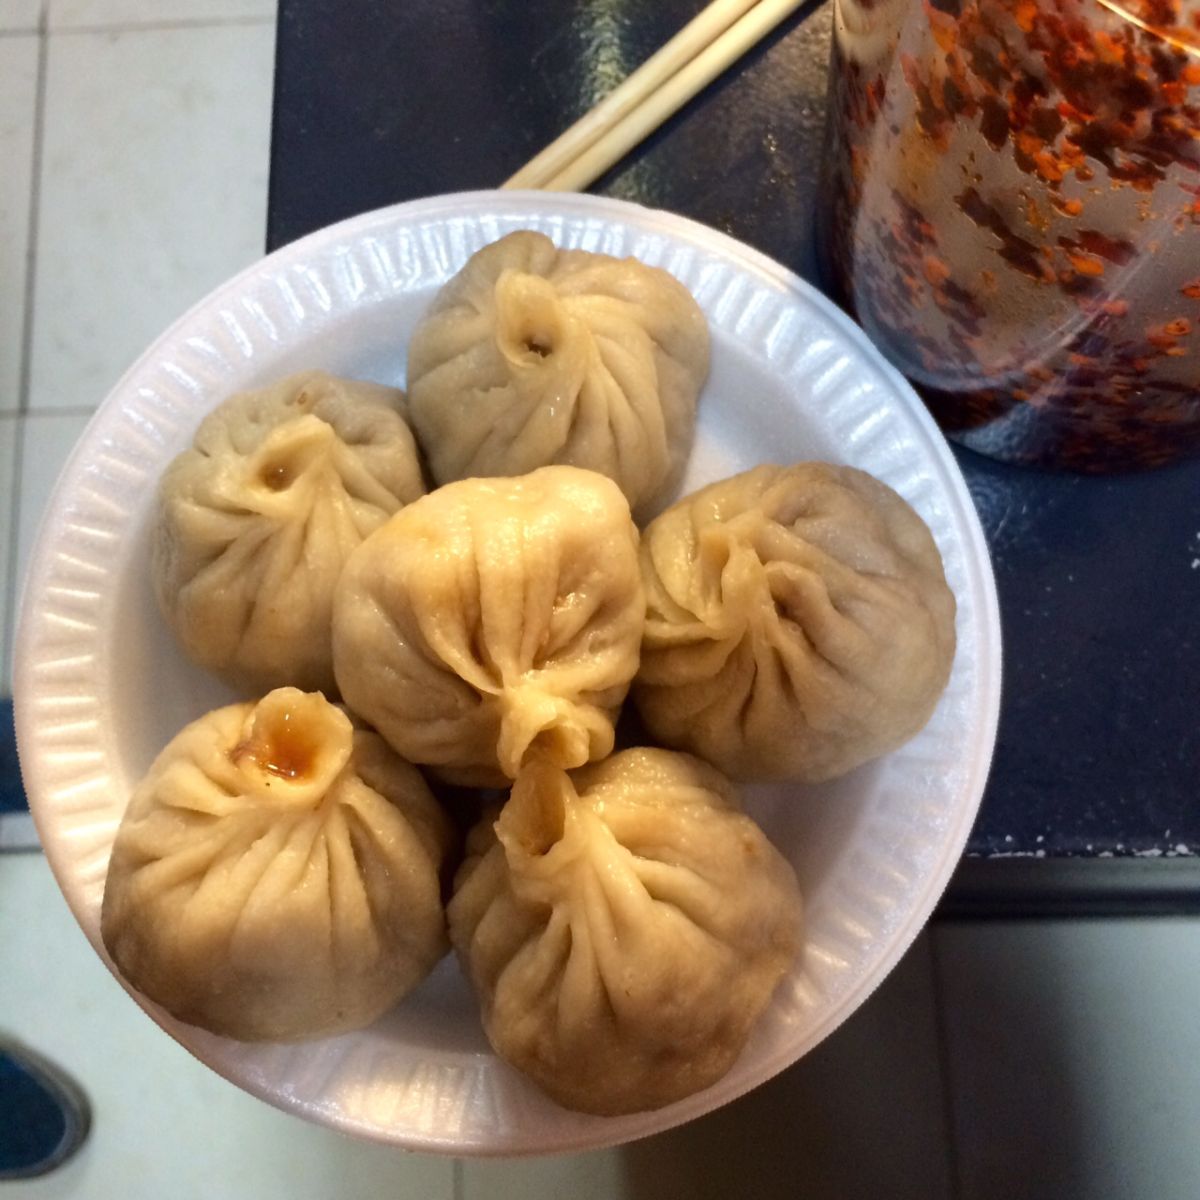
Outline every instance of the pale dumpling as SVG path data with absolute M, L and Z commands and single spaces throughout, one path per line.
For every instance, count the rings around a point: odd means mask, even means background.
M 448 948 L 439 877 L 453 840 L 450 825 L 418 771 L 321 696 L 287 688 L 209 713 L 184 729 L 163 750 L 129 801 L 110 860 L 102 910 L 102 937 L 112 959 L 130 984 L 181 1020 L 241 1040 L 300 1040 L 364 1027 L 392 1007 L 424 978 Z
M 160 483 L 151 572 L 160 608 L 189 658 L 253 694 L 288 684 L 333 692 L 330 622 L 333 590 L 347 555 L 392 514 L 425 491 L 417 448 L 401 410 L 403 395 L 398 390 L 312 371 L 288 377 L 262 390 L 233 395 L 201 423 L 191 448 L 173 460 Z
M 432 767 L 453 783 L 500 786 L 512 778 L 530 754 L 570 768 L 611 753 L 614 721 L 637 667 L 645 601 L 637 558 L 637 531 L 623 495 L 609 479 L 574 467 L 552 466 L 519 478 L 473 479 L 441 487 L 397 513 L 349 558 L 338 587 L 334 610 L 334 660 L 338 684 L 349 707 L 374 726 L 405 759 Z
M 828 780 L 899 746 L 925 726 L 947 682 L 955 650 L 955 605 L 936 545 L 925 523 L 897 493 L 861 470 L 819 463 L 762 466 L 697 491 L 663 513 L 644 530 L 641 552 L 648 607 L 640 670 L 634 691 L 636 704 L 655 742 L 702 755 L 735 779 Z
M 697 396 L 708 374 L 710 350 L 706 319 L 687 289 L 668 273 L 637 261 L 579 250 L 560 250 L 543 234 L 519 230 L 478 251 L 441 293 L 414 333 L 409 349 L 407 382 L 413 424 L 438 484 L 472 476 L 516 476 L 554 462 L 596 470 L 618 483 L 639 518 L 667 498 L 678 481 L 693 440 Z
M 732 786 L 717 770 L 690 756 L 657 749 L 631 749 L 569 774 L 539 761 L 522 770 L 497 820 L 487 818 L 473 830 L 448 910 L 452 942 L 480 999 L 484 1028 L 495 1051 L 566 1107 L 603 1116 L 659 1108 L 709 1086 L 728 1072 L 780 981 L 798 961 L 802 902 L 793 869 L 741 808 Z

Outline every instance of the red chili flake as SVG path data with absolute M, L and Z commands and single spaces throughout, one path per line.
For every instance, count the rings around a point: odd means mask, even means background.
M 1046 106 L 1035 106 L 1030 116 L 1030 124 L 1035 133 L 1048 142 L 1052 142 L 1062 130 L 1064 122 L 1057 109 Z
M 1025 33 L 1030 33 L 1033 29 L 1038 13 L 1038 5 L 1030 0 L 1020 0 L 1016 7 L 1015 17 L 1018 27 Z
M 1118 317 L 1127 315 L 1129 308 L 1129 303 L 1125 300 L 1110 300 L 1104 302 L 1101 306 L 1101 310 L 1107 315 Z
M 1106 30 L 1096 30 L 1093 36 L 1093 40 L 1096 50 L 1096 57 L 1103 62 L 1118 66 L 1124 63 L 1125 57 L 1125 48 L 1123 44 L 1114 38 Z
M 1089 119 L 1090 114 L 1078 108 L 1068 99 L 1064 98 L 1058 102 L 1057 108 L 1061 116 L 1067 121 L 1074 124 L 1078 124 Z
M 930 29 L 937 44 L 942 51 L 947 54 L 951 53 L 956 45 L 956 22 L 954 18 L 935 10 L 929 10 Z
M 1193 121 L 1182 114 L 1176 113 L 1170 110 L 1161 110 L 1155 117 L 1156 125 L 1159 131 L 1159 135 L 1155 140 L 1161 145 L 1176 146 L 1181 139 L 1194 140 L 1195 131 L 1193 127 Z
M 1190 298 L 1200 300 L 1200 279 L 1196 279 L 1183 286 L 1180 290 L 1183 295 Z
M 1040 208 L 1035 197 L 1027 192 L 1020 193 L 1025 211 L 1025 217 L 1030 228 L 1044 233 L 1050 226 L 1050 216 Z
M 1034 156 L 1039 175 L 1050 182 L 1061 182 L 1064 177 L 1063 172 L 1053 154 L 1047 151 L 1041 151 Z
M 1149 343 L 1159 349 L 1166 350 L 1176 345 L 1176 339 L 1163 328 L 1156 329 L 1152 328 L 1146 330 L 1146 338 Z
M 999 210 L 986 203 L 973 187 L 954 198 L 961 210 L 978 225 L 992 232 L 1003 242 L 999 254 L 1018 270 L 1034 279 L 1046 279 L 1046 272 L 1038 257 L 1038 247 L 1033 243 L 1019 236 L 1010 228 Z
M 941 286 L 951 276 L 951 271 L 948 265 L 942 260 L 934 255 L 926 254 L 922 260 L 923 273 L 930 284 L 935 287 Z
M 1026 130 L 1017 131 L 1014 139 L 1017 146 L 1022 152 L 1030 158 L 1034 158 L 1045 149 L 1043 140 L 1035 134 Z
M 1087 229 L 1079 232 L 1078 240 L 1083 249 L 1119 265 L 1126 265 L 1136 256 L 1137 250 L 1136 246 L 1126 239 L 1112 238 L 1098 231 Z
M 985 96 L 982 102 L 982 115 L 980 125 L 980 131 L 993 149 L 999 149 L 1006 143 L 1009 133 L 1009 115 L 1007 107 L 999 100 L 991 96 Z
M 1064 215 L 1074 217 L 1079 216 L 1083 210 L 1083 202 L 1078 199 L 1066 199 L 1056 194 L 1051 194 L 1051 202 L 1056 209 Z
M 1105 268 L 1104 262 L 1096 256 L 1080 253 L 1068 252 L 1067 257 L 1076 271 L 1087 276 L 1100 276 L 1104 274 Z
M 1174 337 L 1180 337 L 1188 335 L 1191 331 L 1191 321 L 1186 317 L 1179 317 L 1163 325 L 1163 331 Z
M 1165 349 L 1165 354 L 1170 357 L 1183 357 L 1188 355 L 1188 350 L 1182 347 L 1177 346 L 1173 346 Z

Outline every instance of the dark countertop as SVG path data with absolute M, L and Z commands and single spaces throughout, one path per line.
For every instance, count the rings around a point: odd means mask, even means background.
M 1000 598 L 1005 641 L 1004 699 L 993 771 L 968 851 L 974 857 L 1191 859 L 1200 843 L 1200 461 L 1138 475 L 1090 478 L 1003 466 L 961 449 L 957 454 L 989 538 Z M 702 8 L 702 0 L 601 4 L 580 0 L 417 0 L 280 0 L 268 236 L 271 249 L 328 223 L 383 205 L 434 193 L 497 186 Z M 677 212 L 724 230 L 815 281 L 811 231 L 823 131 L 830 14 L 828 3 L 804 8 L 594 186 L 593 191 Z

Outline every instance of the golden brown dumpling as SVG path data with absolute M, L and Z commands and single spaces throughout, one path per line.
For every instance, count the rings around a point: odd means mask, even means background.
M 519 230 L 480 250 L 443 290 L 416 329 L 409 348 L 408 386 L 412 421 L 438 484 L 473 476 L 514 476 L 555 462 L 596 470 L 618 483 L 636 514 L 645 514 L 667 497 L 677 482 L 693 441 L 696 399 L 709 370 L 709 337 L 705 318 L 688 291 L 668 273 L 637 261 L 579 250 L 560 250 L 541 233 Z
M 593 472 L 555 465 L 518 478 L 466 480 L 442 487 L 399 512 L 350 557 L 337 590 L 334 612 L 334 660 L 337 679 L 346 702 L 410 761 L 431 766 L 454 783 L 499 785 L 514 777 L 527 756 L 538 755 L 567 768 L 607 755 L 613 747 L 613 722 L 637 667 L 645 602 L 637 559 L 637 533 L 624 498 L 613 482 Z
M 710 1085 L 727 1072 L 799 951 L 801 900 L 793 870 L 742 810 L 731 784 L 716 770 L 691 756 L 655 749 L 633 749 L 569 773 L 536 761 L 522 770 L 498 819 L 486 819 L 473 831 L 448 912 L 452 940 L 480 999 L 485 1030 L 496 1052 L 567 1107 L 604 1116 L 662 1107 Z
M 108 870 L 101 917 L 102 940 L 127 981 L 183 1021 L 241 1040 L 298 1040 L 360 1028 L 384 1013 L 422 980 L 447 949 L 439 874 L 452 843 L 452 830 L 418 771 L 398 758 L 375 733 L 354 728 L 344 712 L 320 696 L 285 687 L 254 703 L 235 704 L 210 713 L 183 729 L 164 749 L 136 790 L 120 825 Z
M 820 463 L 803 463 L 786 467 L 765 465 L 706 487 L 669 508 L 644 530 L 641 554 L 648 606 L 642 659 L 635 688 L 636 704 L 655 741 L 703 756 L 735 779 L 826 780 L 897 747 L 925 726 L 947 681 L 955 649 L 955 605 L 934 540 L 922 520 L 893 490 L 860 470 Z
M 333 589 L 348 554 L 393 513 L 425 492 L 416 444 L 401 413 L 401 391 L 312 371 L 288 377 L 261 390 L 233 395 L 201 423 L 191 448 L 172 461 L 160 482 L 152 571 L 159 607 L 191 660 L 256 693 L 288 684 L 333 693 L 330 626 Z

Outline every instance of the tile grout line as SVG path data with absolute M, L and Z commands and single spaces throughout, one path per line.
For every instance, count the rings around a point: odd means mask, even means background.
M 98 410 L 98 405 L 67 405 L 65 406 L 50 406 L 38 408 L 31 408 L 27 411 L 13 411 L 6 413 L 0 413 L 0 419 L 15 417 L 28 417 L 32 418 L 45 417 L 77 417 L 94 415 Z
M 0 695 L 12 693 L 12 656 L 15 649 L 15 613 L 17 594 L 16 575 L 18 552 L 18 519 L 20 496 L 20 479 L 19 460 L 24 417 L 19 411 L 0 414 L 0 425 L 11 421 L 13 426 L 11 460 L 12 470 L 10 495 L 11 501 L 8 512 L 8 544 L 5 550 L 5 568 L 4 593 L 0 598 L 0 657 Z M 4 675 L 10 680 L 7 685 L 3 682 Z
M 36 281 L 37 253 L 40 218 L 41 185 L 48 67 L 48 14 L 44 3 L 39 16 L 38 39 L 38 55 L 34 102 L 29 203 L 26 231 L 24 302 L 21 344 L 21 368 L 18 387 L 18 411 L 23 414 L 29 411 L 32 376 L 32 358 L 34 327 L 34 308 L 36 301 Z
M 947 1136 L 947 1155 L 950 1179 L 951 1200 L 963 1200 L 964 1190 L 960 1158 L 957 1119 L 954 1101 L 952 1070 L 950 1064 L 950 1044 L 944 1014 L 938 930 L 931 926 L 929 934 L 930 963 L 933 976 L 933 1010 L 943 1113 Z
M 463 1159 L 456 1157 L 452 1159 L 452 1200 L 464 1200 Z
M 26 226 L 24 305 L 21 335 L 21 359 L 12 464 L 12 485 L 6 561 L 7 575 L 3 605 L 3 629 L 0 633 L 0 651 L 4 656 L 5 669 L 11 676 L 20 583 L 18 579 L 20 518 L 24 469 L 24 435 L 31 391 L 37 255 L 48 64 L 48 12 L 44 2 L 39 12 L 38 31 L 38 54 L 33 115 L 29 204 Z
M 51 31 L 56 36 L 91 35 L 159 32 L 186 29 L 206 29 L 228 27 L 244 27 L 275 26 L 277 18 L 270 16 L 239 16 L 241 17 L 181 18 L 171 20 L 139 22 L 134 21 L 95 25 L 54 26 Z

